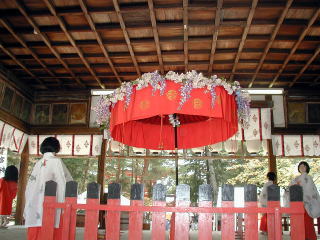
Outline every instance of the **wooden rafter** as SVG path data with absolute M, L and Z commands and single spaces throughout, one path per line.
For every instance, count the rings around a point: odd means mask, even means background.
M 189 57 L 188 50 L 188 28 L 189 30 L 188 21 L 188 0 L 183 0 L 183 19 L 184 37 L 184 58 L 185 72 L 189 71 L 188 70 L 188 61 Z
M 34 79 L 36 79 L 38 82 L 43 88 L 47 89 L 47 88 L 43 81 L 41 80 L 34 74 L 20 61 L 15 57 L 15 55 L 5 48 L 1 42 L 0 43 L 0 49 L 4 52 L 17 64 Z
M 134 65 L 139 76 L 141 75 L 141 72 L 138 64 L 136 60 L 132 46 L 130 40 L 128 33 L 126 29 L 125 23 L 123 19 L 122 14 L 121 14 L 119 5 L 117 0 L 113 0 L 113 4 L 118 18 L 119 20 L 120 25 L 123 32 L 124 37 L 126 41 L 127 45 L 128 48 Z
M 223 1 L 224 0 L 217 0 L 217 5 L 215 15 L 215 21 L 213 33 L 211 49 L 209 66 L 208 69 L 208 74 L 211 74 L 212 72 L 213 63 L 214 59 L 214 56 L 216 49 L 218 35 L 220 22 L 221 20 L 221 12 Z
M 49 76 L 45 75 L 41 74 L 43 75 L 38 75 L 39 78 L 49 79 L 60 78 L 72 79 L 73 77 L 67 74 L 58 74 L 54 77 Z M 252 70 L 248 69 L 245 69 L 240 71 L 236 71 L 235 74 L 244 75 L 251 75 L 253 74 Z M 105 77 L 114 78 L 114 74 L 106 72 L 101 72 L 97 75 L 100 77 Z M 136 73 L 134 72 L 126 72 L 124 73 L 120 73 L 120 76 L 123 77 L 125 76 L 136 77 Z M 190 61 L 190 64 L 195 65 L 203 66 L 208 65 L 206 61 L 197 62 L 193 61 Z M 140 66 L 146 67 L 150 67 L 155 68 L 158 66 L 158 62 L 155 62 L 151 64 L 143 64 Z M 179 61 L 181 62 L 170 62 L 170 66 L 184 66 L 184 61 Z M 269 71 L 264 71 L 259 73 L 259 75 L 273 75 L 273 77 L 276 72 L 275 72 L 268 70 Z M 219 73 L 220 74 L 231 74 L 231 70 L 216 70 L 215 72 Z M 319 71 L 313 71 L 315 72 L 307 73 L 309 72 L 303 74 L 306 76 L 315 76 L 319 75 Z M 292 72 L 286 72 L 282 73 L 282 75 L 289 76 L 295 76 L 298 74 L 297 73 L 290 71 Z M 85 73 L 81 72 L 83 73 L 79 73 L 79 76 L 83 77 L 87 77 L 92 75 L 89 73 Z M 8 67 L 9 70 L 16 70 L 20 69 L 16 66 L 12 67 Z M 126 64 L 122 64 L 121 67 L 130 67 L 133 65 Z M 34 67 L 26 67 L 30 70 L 38 70 L 38 68 Z M 22 75 L 18 76 L 22 78 L 27 78 L 27 76 Z M 92 66 L 101 67 L 101 65 L 97 64 Z M 74 67 L 79 67 L 78 65 L 74 65 Z M 207 72 L 202 72 L 205 73 Z
M 121 83 L 122 82 L 120 77 L 112 61 L 111 60 L 108 52 L 104 45 L 103 40 L 101 36 L 97 30 L 94 22 L 90 14 L 84 1 L 83 0 L 79 0 L 80 5 L 86 19 L 91 29 L 94 33 L 98 43 L 101 49 L 104 56 L 113 72 L 119 83 Z
M 55 77 L 55 74 L 50 70 L 48 68 L 39 58 L 37 54 L 30 48 L 28 47 L 26 43 L 17 33 L 13 31 L 12 26 L 5 20 L 0 18 L 0 22 L 15 38 L 23 47 L 29 51 L 32 56 L 42 67 L 42 68 L 46 70 L 48 74 L 49 74 L 53 77 Z M 62 82 L 58 79 L 56 78 L 57 83 L 62 87 Z
M 162 57 L 160 44 L 158 32 L 157 27 L 157 23 L 154 8 L 153 0 L 148 0 L 148 4 L 150 12 L 150 17 L 153 31 L 154 39 L 156 47 L 158 59 L 160 67 L 160 70 L 161 74 L 164 74 L 164 68 L 163 59 Z
M 55 16 L 57 20 L 59 25 L 76 51 L 80 58 L 82 62 L 83 62 L 87 69 L 94 78 L 98 83 L 100 87 L 104 89 L 105 87 L 104 85 L 93 70 L 88 62 L 85 58 L 82 52 L 76 44 L 75 41 L 71 35 L 68 31 L 64 20 L 62 17 L 57 15 L 54 5 L 52 4 L 50 0 L 44 0 L 45 3 L 48 8 L 53 16 Z
M 208 1 L 193 1 L 192 5 L 188 6 L 191 11 L 196 10 L 203 10 L 214 11 L 218 8 L 212 4 Z M 79 15 L 82 13 L 81 9 L 77 6 L 66 6 L 64 7 L 60 6 L 58 12 L 58 14 L 62 16 L 69 15 Z M 284 6 L 283 1 L 269 1 L 265 2 L 261 1 L 258 5 L 263 8 L 268 8 L 274 10 L 282 10 Z M 226 2 L 224 5 L 224 9 L 237 8 L 249 8 L 251 4 L 247 1 L 234 1 L 230 2 Z M 181 4 L 173 3 L 166 3 L 162 5 L 160 1 L 155 8 L 156 10 L 160 10 L 164 11 L 168 9 L 177 10 L 181 10 Z M 124 7 L 120 10 L 123 13 L 142 11 L 149 11 L 146 5 L 141 4 L 132 6 Z M 310 9 L 318 6 L 315 0 L 313 3 L 309 2 L 301 1 L 302 2 L 295 1 L 293 4 L 293 8 L 301 8 Z M 91 7 L 89 12 L 93 14 L 97 13 L 102 14 L 106 14 L 115 13 L 112 7 L 103 8 L 95 7 Z M 43 16 L 49 12 L 45 9 L 39 9 L 30 11 L 30 16 L 35 17 Z M 19 13 L 13 10 L 9 11 L 3 10 L 1 8 L 0 12 L 1 16 L 7 17 L 10 16 L 19 16 Z M 211 1 L 212 3 L 215 1 Z
M 41 32 L 38 26 L 34 20 L 30 17 L 29 16 L 23 4 L 20 0 L 15 0 L 16 5 L 20 12 L 26 19 L 29 23 L 34 29 L 41 37 L 43 41 L 44 41 L 46 45 L 64 67 L 71 75 L 82 88 L 84 88 L 86 87 L 84 83 L 76 76 L 68 66 L 64 60 L 62 59 L 60 55 L 54 48 L 46 35 Z
M 211 41 L 213 36 L 189 36 L 188 39 L 189 43 L 192 42 Z M 270 35 L 251 35 L 247 35 L 247 40 L 262 41 L 270 41 Z M 281 42 L 291 41 L 295 41 L 299 36 L 291 35 L 283 35 L 275 38 L 274 40 Z M 179 36 L 175 37 L 163 37 L 160 39 L 161 43 L 182 42 L 184 38 Z M 77 46 L 95 46 L 98 42 L 95 40 L 76 40 Z M 154 42 L 154 38 L 143 38 L 141 39 L 131 39 L 131 43 L 138 44 L 146 43 L 147 44 Z M 120 45 L 126 44 L 126 42 L 121 40 L 112 40 L 104 39 L 101 44 Z M 240 40 L 242 35 L 231 35 L 229 36 L 220 36 L 218 40 Z M 67 41 L 52 41 L 52 46 L 67 46 L 65 47 L 73 46 Z M 320 37 L 316 36 L 306 36 L 304 41 L 309 42 L 316 42 L 320 41 Z M 32 48 L 36 48 L 43 47 L 45 44 L 42 42 L 36 41 L 38 42 L 27 42 L 28 45 L 32 45 Z M 6 47 L 22 48 L 19 44 L 15 43 L 6 43 Z M 21 31 L 18 31 L 17 28 L 13 28 L 13 31 L 21 33 Z M 242 50 L 245 51 L 246 49 Z
M 136 77 L 136 72 L 125 72 L 120 74 L 121 77 L 130 77 L 131 79 L 135 79 Z M 110 78 L 110 79 L 114 78 L 113 74 L 105 72 L 102 72 L 97 75 L 100 77 L 106 78 Z M 249 70 L 243 70 L 245 71 L 241 71 L 235 72 L 235 74 L 244 75 L 249 75 L 253 74 L 253 72 Z M 72 79 L 73 77 L 67 74 L 57 74 L 56 78 L 67 79 Z M 216 70 L 215 73 L 220 74 L 231 74 L 231 70 Z M 259 73 L 259 74 L 272 77 L 273 75 L 274 77 L 275 72 L 269 71 L 265 71 L 267 72 L 263 72 Z M 172 66 L 184 66 L 184 62 L 182 61 L 180 62 L 173 62 L 169 64 Z M 312 73 L 304 73 L 305 76 L 315 77 L 319 75 L 319 72 L 316 72 Z M 52 77 L 45 75 L 38 75 L 37 77 L 41 79 L 52 79 L 56 77 Z M 283 75 L 288 76 L 293 76 L 293 77 L 297 75 L 297 73 L 293 72 L 286 72 L 288 73 L 283 73 Z M 80 73 L 79 75 L 82 77 L 91 77 L 90 73 Z M 30 77 L 26 75 L 19 75 L 20 80 L 21 79 L 30 79 Z M 150 66 L 154 68 L 158 66 L 158 62 L 156 62 Z M 200 65 L 205 66 L 207 65 L 207 62 L 203 61 Z M 191 62 L 189 63 L 195 65 L 196 62 Z M 206 74 L 206 71 L 202 73 Z M 11 69 L 9 70 L 13 70 L 15 69 Z M 32 68 L 27 68 L 30 69 Z
M 220 22 L 220 26 L 227 27 L 246 27 L 247 18 L 241 18 L 239 19 L 226 19 Z M 126 26 L 126 30 L 131 30 L 136 31 L 148 29 L 152 28 L 152 22 L 141 22 L 143 23 L 135 22 L 128 22 Z M 254 19 L 251 24 L 251 26 L 260 27 L 273 25 L 277 25 L 277 20 L 271 19 L 268 20 Z M 306 20 L 300 20 L 284 19 L 282 26 L 286 26 L 291 27 L 293 26 L 298 27 L 298 26 L 302 27 L 308 24 Z M 158 27 L 167 28 L 173 28 L 180 27 L 183 23 L 183 19 L 167 22 L 158 22 L 157 25 Z M 71 33 L 76 32 L 91 32 L 91 28 L 86 24 L 82 24 L 84 25 L 68 26 L 67 30 Z M 98 31 L 111 30 L 115 28 L 121 27 L 119 23 L 97 23 L 96 28 Z M 208 20 L 195 20 L 189 19 L 188 23 L 190 27 L 199 27 L 208 26 L 212 25 L 212 21 Z M 60 26 L 55 25 L 50 26 L 39 26 L 41 32 L 46 33 L 57 33 L 61 32 Z M 29 34 L 33 33 L 33 27 L 24 27 L 16 26 L 14 31 L 19 32 L 21 34 Z M 315 22 L 314 26 L 320 26 L 320 23 Z M 238 38 L 240 39 L 242 35 L 239 35 Z M 90 14 L 89 9 L 87 14 Z M 190 7 L 187 8 L 190 10 Z M 220 41 L 220 35 L 219 38 Z
M 230 76 L 229 80 L 232 81 L 234 76 L 234 73 L 237 67 L 241 54 L 242 51 L 248 34 L 252 21 L 254 15 L 258 0 L 253 0 L 252 3 L 251 7 L 247 20 L 245 28 L 243 32 L 241 40 L 239 46 L 238 51 L 236 55 L 234 65 L 233 63 L 232 73 Z
M 274 84 L 277 80 L 285 68 L 288 63 L 290 59 L 293 55 L 304 38 L 309 31 L 310 28 L 317 19 L 319 16 L 320 12 L 320 8 L 318 8 L 309 21 L 307 26 L 305 27 L 298 40 L 294 45 L 291 50 L 289 55 L 286 58 L 283 64 L 278 72 L 272 81 L 269 86 L 269 88 L 273 87 Z
M 289 85 L 290 89 L 293 86 L 302 75 L 304 72 L 314 60 L 319 54 L 320 52 L 320 45 L 319 45 L 314 53 L 311 58 L 310 58 L 306 64 L 299 72 L 295 77 L 294 79 Z
M 273 30 L 271 37 L 267 44 L 266 48 L 265 48 L 262 56 L 258 65 L 251 81 L 248 87 L 251 88 L 263 64 L 268 53 L 270 49 L 282 24 L 286 16 L 289 9 L 292 4 L 293 0 L 288 0 L 286 4 L 286 6 L 282 12 L 280 17 L 274 29 Z

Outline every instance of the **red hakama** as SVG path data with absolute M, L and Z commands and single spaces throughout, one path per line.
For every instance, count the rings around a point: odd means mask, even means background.
M 27 236 L 27 240 L 42 240 L 41 237 L 41 228 L 43 227 L 28 227 Z M 63 219 L 61 214 L 59 228 L 54 228 L 54 232 L 53 239 L 56 240 L 61 240 L 63 232 L 62 233 Z
M 12 203 L 17 193 L 17 183 L 13 181 L 7 181 L 3 178 L 1 178 L 0 181 L 0 215 L 11 215 L 12 211 Z
M 267 214 L 263 214 L 262 219 L 261 217 L 260 227 L 260 231 L 267 232 Z
M 308 240 L 317 240 L 317 238 L 314 227 L 314 223 L 313 218 L 311 218 L 308 214 L 306 210 L 305 209 L 304 215 L 305 231 L 305 239 Z

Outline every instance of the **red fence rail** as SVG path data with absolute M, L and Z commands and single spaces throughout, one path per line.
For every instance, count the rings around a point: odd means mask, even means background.
M 235 227 L 234 215 L 237 213 L 244 213 L 244 239 L 258 240 L 258 213 L 266 213 L 268 216 L 268 239 L 282 240 L 281 215 L 285 213 L 291 215 L 291 239 L 296 240 L 304 240 L 304 208 L 302 198 L 302 191 L 301 187 L 296 185 L 290 187 L 290 199 L 291 203 L 290 208 L 286 208 L 280 207 L 280 190 L 278 186 L 273 185 L 268 188 L 268 208 L 257 208 L 257 189 L 255 185 L 245 185 L 245 208 L 234 207 L 234 189 L 232 185 L 223 185 L 222 190 L 222 207 L 212 207 L 212 186 L 204 184 L 199 187 L 199 207 L 190 207 L 190 187 L 184 184 L 178 185 L 176 189 L 176 207 L 167 207 L 165 202 L 166 190 L 165 186 L 158 184 L 154 185 L 153 190 L 153 206 L 144 206 L 143 201 L 143 184 L 133 184 L 131 190 L 131 206 L 120 206 L 121 185 L 114 183 L 109 185 L 108 194 L 108 201 L 107 205 L 99 205 L 99 185 L 95 183 L 88 184 L 86 204 L 77 204 L 77 182 L 68 182 L 66 188 L 66 198 L 64 203 L 59 203 L 55 202 L 56 183 L 51 181 L 46 184 L 42 233 L 46 236 L 44 239 L 53 240 L 53 234 L 55 210 L 59 208 L 63 209 L 62 220 L 63 240 L 75 240 L 76 218 L 76 211 L 79 209 L 85 209 L 85 221 L 84 240 L 96 240 L 98 236 L 98 227 L 99 211 L 106 211 L 105 217 L 106 227 L 105 240 L 120 240 L 120 212 L 129 212 L 129 226 L 128 235 L 130 240 L 135 240 L 142 239 L 143 212 L 152 212 L 152 224 L 151 235 L 154 240 L 165 240 L 165 213 L 170 212 L 175 213 L 175 217 L 174 228 L 171 235 L 174 239 L 180 240 L 189 239 L 189 228 L 190 224 L 189 213 L 197 213 L 199 217 L 198 239 L 212 239 L 212 225 L 214 213 L 218 213 L 222 214 L 222 226 L 221 238 L 224 240 L 235 239 Z

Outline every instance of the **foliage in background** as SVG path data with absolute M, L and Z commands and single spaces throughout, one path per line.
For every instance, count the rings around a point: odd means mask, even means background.
M 66 166 L 70 172 L 73 178 L 73 180 L 78 182 L 78 193 L 80 194 L 86 191 L 87 185 L 88 183 L 97 181 L 98 163 L 98 159 L 96 158 L 86 158 L 82 157 L 84 158 L 64 158 L 62 159 Z
M 266 175 L 268 171 L 268 159 L 264 158 L 257 159 L 230 159 L 230 161 L 226 160 L 227 164 L 225 168 L 225 175 L 226 183 L 235 185 L 242 186 L 246 184 L 254 184 L 258 186 L 258 187 L 262 187 L 266 180 Z
M 192 203 L 196 203 L 198 199 L 198 189 L 200 185 L 207 183 L 207 170 L 206 161 L 204 160 L 186 160 L 180 164 L 179 169 L 179 170 L 181 174 L 179 179 L 179 183 L 182 182 L 180 183 L 188 184 L 190 187 L 190 199 Z

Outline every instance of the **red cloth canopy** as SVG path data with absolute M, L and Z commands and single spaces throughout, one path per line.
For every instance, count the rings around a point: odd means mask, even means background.
M 129 106 L 125 107 L 125 100 L 117 102 L 111 111 L 110 128 L 111 135 L 114 140 L 118 141 L 130 146 L 151 149 L 164 149 L 171 150 L 175 149 L 175 132 L 173 127 L 168 120 L 168 115 L 175 114 L 179 117 L 180 125 L 177 130 L 177 144 L 179 149 L 184 149 L 208 145 L 227 140 L 237 132 L 238 128 L 237 106 L 234 95 L 229 95 L 223 87 L 219 86 L 215 88 L 216 96 L 214 107 L 211 106 L 211 93 L 205 88 L 192 89 L 191 97 L 186 101 L 180 110 L 178 110 L 180 98 L 180 89 L 181 85 L 172 81 L 166 81 L 167 85 L 164 94 L 160 96 L 160 91 L 156 91 L 153 96 L 151 86 L 138 90 L 134 87 Z

